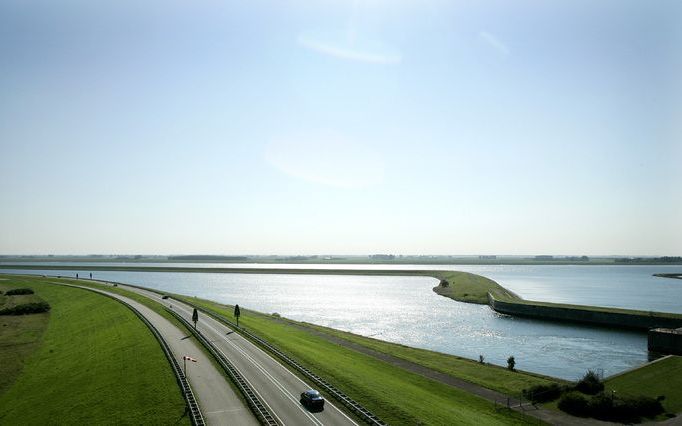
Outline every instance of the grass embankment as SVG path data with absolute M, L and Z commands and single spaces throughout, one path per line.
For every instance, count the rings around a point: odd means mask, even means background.
M 101 282 L 84 279 L 79 280 L 67 278 L 52 278 L 51 281 L 55 282 L 82 286 L 102 290 L 120 295 L 136 301 L 146 306 L 169 321 L 178 328 L 187 332 L 188 336 L 192 335 L 192 331 L 167 310 L 163 305 L 149 298 L 139 294 L 111 284 L 106 284 Z M 237 396 L 246 403 L 241 392 L 229 376 L 218 363 L 211 353 L 201 344 L 197 344 L 199 348 L 213 364 L 222 374 Z
M 671 356 L 659 361 L 651 363 L 643 367 L 614 377 L 605 381 L 606 391 L 615 390 L 618 394 L 635 396 L 642 395 L 655 398 L 662 394 L 666 397 L 662 404 L 667 413 L 682 413 L 682 356 Z
M 492 403 L 460 389 L 452 387 L 392 365 L 368 355 L 331 342 L 312 331 L 303 330 L 296 324 L 263 314 L 243 310 L 239 321 L 241 326 L 259 335 L 295 358 L 317 374 L 333 383 L 351 397 L 359 401 L 389 424 L 504 424 L 528 423 L 534 420 L 515 412 L 495 411 Z M 518 380 L 511 375 L 525 376 L 521 373 L 500 374 L 499 368 L 477 365 L 458 358 L 422 350 L 434 364 L 442 361 L 447 365 L 442 368 L 453 372 L 458 370 L 458 363 L 466 371 L 462 374 L 474 377 L 476 368 L 487 371 L 481 374 L 481 382 L 496 382 L 499 389 L 512 388 Z M 179 296 L 180 298 L 232 318 L 233 307 L 199 299 Z M 546 382 L 547 379 L 528 376 L 530 382 Z M 382 350 L 390 351 L 393 345 L 386 343 Z M 415 353 L 421 352 L 414 348 Z
M 306 323 L 301 323 L 286 319 L 281 320 L 299 327 L 308 328 L 324 335 L 340 338 L 384 354 L 399 358 L 483 387 L 510 395 L 518 396 L 521 390 L 534 385 L 556 383 L 563 383 L 563 380 L 532 373 L 519 371 L 510 371 L 506 368 L 490 364 L 482 364 L 470 359 L 428 350 L 387 342 L 342 331 Z
M 185 403 L 170 367 L 158 343 L 149 330 L 131 310 L 114 300 L 83 290 L 47 284 L 50 279 L 12 276 L 9 280 L 0 282 L 3 286 L 30 287 L 52 306 L 47 327 L 41 338 L 33 339 L 35 352 L 24 358 L 27 354 L 15 353 L 15 346 L 5 346 L 5 335 L 0 346 L 2 362 L 0 368 L 5 368 L 5 360 L 21 356 L 25 362 L 23 370 L 0 396 L 0 424 L 139 424 L 151 422 L 161 424 L 190 423 L 184 415 Z M 30 328 L 23 328 L 16 334 L 23 335 L 30 334 Z M 48 314 L 35 314 L 28 317 L 48 316 Z M 8 319 L 2 316 L 0 323 Z
M 508 300 L 521 300 L 517 295 L 501 286 L 491 279 L 471 273 L 455 271 L 425 271 L 430 275 L 442 281 L 447 281 L 447 286 L 438 285 L 432 289 L 438 294 L 459 301 L 471 303 L 484 304 L 488 303 L 487 295 L 489 292 L 498 297 Z

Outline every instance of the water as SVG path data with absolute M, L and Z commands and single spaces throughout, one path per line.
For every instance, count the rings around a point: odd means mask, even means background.
M 95 271 L 94 278 L 136 284 L 165 291 L 201 297 L 269 313 L 276 312 L 286 317 L 318 324 L 398 343 L 477 359 L 481 354 L 490 362 L 504 366 L 509 355 L 515 355 L 518 368 L 568 379 L 579 378 L 587 369 L 600 370 L 609 375 L 647 362 L 646 334 L 642 333 L 523 319 L 498 315 L 486 306 L 461 303 L 437 295 L 430 290 L 438 281 L 425 277 L 378 277 L 372 276 L 278 275 L 102 271 Z M 652 277 L 654 272 L 673 272 L 681 268 L 662 266 L 624 266 L 456 265 L 398 265 L 405 269 L 453 269 L 470 271 L 492 278 L 526 298 L 567 303 L 592 304 L 679 312 L 682 299 L 682 281 Z M 22 272 L 57 275 L 74 275 L 76 271 L 46 270 Z M 347 268 L 383 269 L 386 265 L 332 265 Z M 286 267 L 290 265 L 253 265 L 257 267 Z M 82 264 L 81 277 L 86 276 L 87 264 Z M 226 264 L 210 264 L 217 268 Z

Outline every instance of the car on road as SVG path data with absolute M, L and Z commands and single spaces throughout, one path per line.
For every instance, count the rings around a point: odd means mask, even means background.
M 164 295 L 163 294 L 162 299 L 164 299 L 164 300 L 169 298 L 169 296 L 168 295 Z
M 316 390 L 311 389 L 301 393 L 301 397 L 300 402 L 309 409 L 314 410 L 312 409 L 321 410 L 324 408 L 324 403 L 325 401 L 321 394 Z

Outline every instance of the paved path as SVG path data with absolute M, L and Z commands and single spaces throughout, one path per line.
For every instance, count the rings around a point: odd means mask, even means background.
M 184 354 L 196 359 L 197 363 L 189 362 L 187 366 L 187 377 L 207 423 L 211 425 L 243 425 L 254 426 L 259 424 L 249 409 L 233 389 L 232 386 L 200 348 L 198 343 L 168 320 L 141 303 L 124 296 L 87 287 L 82 287 L 112 296 L 130 304 L 152 323 L 167 342 L 178 362 L 182 367 Z
M 278 421 L 285 425 L 356 425 L 358 424 L 330 401 L 326 401 L 324 410 L 320 412 L 311 412 L 301 405 L 299 399 L 302 392 L 315 386 L 302 380 L 278 361 L 229 327 L 205 314 L 201 313 L 197 327 L 236 367 L 269 408 Z M 162 300 L 159 294 L 141 289 L 120 284 L 119 287 L 145 296 L 169 307 L 191 322 L 193 308 L 175 299 Z

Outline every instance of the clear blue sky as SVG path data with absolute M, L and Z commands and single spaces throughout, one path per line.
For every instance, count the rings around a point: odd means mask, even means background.
M 682 1 L 489 1 L 485 2 L 360 0 L 354 1 L 4 1 L 0 5 L 0 253 L 252 253 L 577 254 L 682 255 Z

